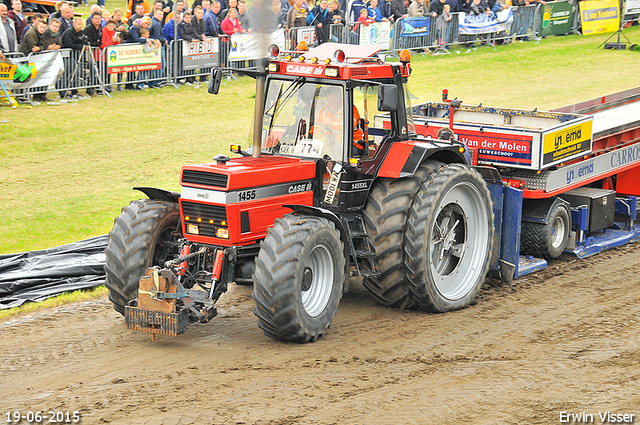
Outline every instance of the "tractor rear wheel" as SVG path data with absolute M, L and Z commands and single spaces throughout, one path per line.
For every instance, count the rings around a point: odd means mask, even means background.
M 521 235 L 521 250 L 523 254 L 530 255 L 547 259 L 554 259 L 559 257 L 563 252 L 566 247 L 568 241 L 571 228 L 571 223 L 569 214 L 566 208 L 561 205 L 556 205 L 551 212 L 547 224 L 528 222 L 522 222 Z
M 368 290 L 375 301 L 385 306 L 396 308 L 409 308 L 414 305 L 406 275 L 406 270 L 403 265 L 404 261 L 404 238 L 407 220 L 414 197 L 422 182 L 428 179 L 433 169 L 444 164 L 436 161 L 430 161 L 428 166 L 421 167 L 412 178 L 400 179 L 391 179 L 383 178 L 377 179 L 369 195 L 363 214 L 364 223 L 369 239 L 373 246 L 375 254 L 373 258 L 376 269 L 381 275 L 376 278 L 367 278 L 363 280 L 363 284 Z M 363 268 L 367 268 L 368 264 L 363 261 Z
M 336 313 L 343 291 L 345 280 L 345 268 L 344 247 L 339 234 L 332 222 L 323 218 L 310 216 L 288 214 L 281 219 L 277 219 L 262 243 L 256 262 L 253 295 L 255 302 L 254 312 L 258 319 L 258 325 L 270 338 L 299 342 L 312 342 L 322 335 L 330 325 Z
M 123 208 L 120 216 L 115 219 L 113 228 L 109 234 L 109 241 L 105 251 L 106 257 L 105 266 L 106 280 L 105 284 L 109 291 L 109 298 L 118 312 L 124 315 L 124 307 L 132 300 L 137 298 L 139 281 L 147 268 L 155 265 L 163 267 L 165 262 L 178 254 L 177 240 L 180 236 L 178 227 L 179 219 L 179 209 L 177 204 L 173 203 L 145 199 L 133 201 L 127 206 Z
M 489 192 L 482 178 L 475 170 L 460 164 L 453 164 L 434 169 L 430 179 L 425 180 L 416 195 L 410 211 L 405 239 L 405 250 L 408 281 L 415 301 L 424 310 L 435 312 L 446 312 L 468 306 L 479 293 L 489 267 L 493 235 L 493 210 Z

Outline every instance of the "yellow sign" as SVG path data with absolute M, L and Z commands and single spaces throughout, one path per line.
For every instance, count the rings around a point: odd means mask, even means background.
M 592 147 L 591 143 L 592 139 L 592 121 L 590 120 L 580 124 L 549 133 L 544 135 L 543 158 L 543 166 L 578 155 L 586 153 L 590 151 Z
M 582 26 L 582 35 L 589 35 L 601 33 L 616 32 L 619 28 L 619 4 L 618 0 L 588 0 L 579 2 Z
M 5 63 L 0 63 L 0 80 L 9 80 L 13 81 L 15 73 L 17 66 L 13 64 Z

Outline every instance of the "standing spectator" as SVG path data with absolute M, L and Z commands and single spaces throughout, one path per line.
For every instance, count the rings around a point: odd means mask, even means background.
M 79 53 L 84 48 L 83 31 L 83 18 L 75 18 L 73 21 L 73 26 L 65 31 L 62 35 L 62 48 L 74 50 L 74 54 L 68 57 L 63 57 L 65 70 L 67 70 L 63 75 L 62 87 L 68 87 L 74 85 L 74 79 L 78 74 L 78 68 L 80 68 L 82 64 L 82 59 Z M 61 99 L 69 99 L 77 95 L 78 93 L 77 89 L 72 89 L 70 93 L 65 90 L 60 90 L 59 93 Z
M 202 40 L 201 36 L 196 31 L 192 25 L 192 16 L 190 11 L 186 11 L 184 15 L 183 20 L 178 23 L 178 34 L 179 38 L 187 41 Z M 195 77 L 193 77 L 193 70 L 183 70 L 182 49 L 182 43 L 179 43 L 178 56 L 178 70 L 183 75 L 187 75 L 186 83 L 191 84 L 195 82 Z
M 237 13 L 237 0 L 228 0 L 228 7 L 220 12 L 219 18 L 220 24 L 225 19 L 228 13 L 229 9 L 234 8 L 235 8 Z
M 222 31 L 227 35 L 231 36 L 236 33 L 245 33 L 247 30 L 243 29 L 240 23 L 236 18 L 236 9 L 232 8 L 228 12 L 226 18 L 222 21 L 221 26 Z
M 165 21 L 166 22 L 167 22 L 172 19 L 173 19 L 175 13 L 178 22 L 182 20 L 184 15 L 186 6 L 186 2 L 183 0 L 177 0 L 175 4 L 176 8 L 175 12 L 171 12 L 166 16 Z
M 439 16 L 443 13 L 445 2 L 447 0 L 432 0 L 430 4 L 429 11 L 431 16 L 435 17 Z
M 382 10 L 378 6 L 380 1 L 376 0 L 370 0 L 368 8 L 367 7 L 368 13 L 368 17 L 376 22 L 384 22 L 388 21 L 388 17 L 384 16 Z M 384 0 L 381 1 L 384 3 Z
M 265 6 L 264 0 L 255 0 L 254 6 L 248 10 L 247 14 L 249 19 L 249 26 L 252 32 L 263 33 L 273 32 L 277 27 L 278 23 L 278 15 L 273 12 L 271 8 Z
M 431 16 L 436 16 L 431 13 L 425 5 L 425 0 L 412 0 L 412 1 L 408 9 L 408 17 L 420 17 L 424 16 L 428 14 Z M 439 0 L 434 0 L 437 1 Z
M 55 10 L 56 11 L 49 16 L 49 20 L 50 20 L 54 18 L 60 19 L 61 15 L 61 8 L 66 5 L 68 5 L 68 2 L 64 1 L 57 1 L 54 6 Z
M 109 19 L 102 30 L 102 42 L 100 48 L 104 50 L 107 46 L 117 45 L 121 43 L 121 39 L 116 33 L 116 22 L 110 19 Z
M 330 11 L 333 25 L 345 25 L 345 17 L 343 12 L 340 8 L 340 4 L 338 0 L 332 0 L 329 4 Z
M 283 22 L 283 26 L 286 26 L 288 14 L 289 10 L 293 7 L 294 3 L 294 0 L 280 0 L 280 6 L 279 4 L 280 12 L 280 16 L 281 14 L 279 21 Z
M 90 25 L 92 17 L 93 14 L 97 12 L 101 14 L 102 16 L 102 9 L 100 6 L 96 5 L 92 5 L 90 8 L 89 16 L 86 19 L 85 25 L 88 26 Z M 101 27 L 102 25 L 102 20 L 101 22 Z
M 135 12 L 129 19 L 127 23 L 128 23 L 129 28 L 131 28 L 135 22 L 145 16 L 144 10 L 144 6 L 140 3 L 135 6 Z
M 331 22 L 328 8 L 327 7 L 327 0 L 321 0 L 319 4 L 313 8 L 307 17 L 307 24 L 315 27 L 316 38 L 318 46 L 328 41 L 330 34 L 330 24 Z
M 246 4 L 244 0 L 239 0 L 237 6 L 237 18 L 241 25 L 246 31 L 250 33 L 251 29 L 249 23 L 249 17 L 246 12 Z
M 143 10 L 140 16 L 147 15 L 151 12 L 151 6 L 148 2 L 147 0 L 128 0 L 127 7 L 127 11 L 126 18 L 129 18 L 135 13 L 133 12 L 137 13 L 136 8 L 137 4 L 142 4 L 143 6 Z
M 126 42 L 129 38 L 128 24 L 122 20 L 123 16 L 123 11 L 119 8 L 115 8 L 111 19 L 115 22 L 116 26 L 116 31 L 120 33 L 120 37 L 123 42 Z
M 60 7 L 60 17 L 59 19 L 61 24 L 60 27 L 60 33 L 63 34 L 69 28 L 73 27 L 73 19 L 74 11 L 72 7 L 67 4 Z
M 391 15 L 394 20 L 400 19 L 408 17 L 408 12 L 404 0 L 390 0 L 390 9 Z
M 289 9 L 287 19 L 287 24 L 286 26 L 288 29 L 296 27 L 301 27 L 306 26 L 306 20 L 308 13 L 307 4 L 302 0 L 295 0 L 294 6 Z
M 205 13 L 205 35 L 208 37 L 216 37 L 221 33 L 220 26 L 220 22 L 218 19 L 218 15 L 220 11 L 221 5 L 218 0 L 213 0 L 209 12 Z
M 451 8 L 449 4 L 445 4 L 443 9 L 443 13 L 437 18 L 436 25 L 437 30 L 438 34 L 438 44 L 441 45 L 445 44 L 449 42 L 447 35 L 448 34 L 448 30 L 452 16 L 450 12 Z
M 152 78 L 154 79 L 149 82 L 149 87 L 154 88 L 159 88 L 161 80 L 165 67 L 165 46 L 167 45 L 167 41 L 163 33 L 163 23 L 164 13 L 162 9 L 155 9 L 150 29 L 150 38 L 159 41 L 161 46 L 161 68 L 158 70 L 152 71 Z
M 38 21 L 44 22 L 44 18 L 42 14 L 38 13 L 34 13 L 32 17 L 32 22 L 26 27 L 24 29 L 20 37 L 24 37 L 27 31 L 31 29 Z
M 43 22 L 39 22 L 29 30 L 22 39 L 19 46 L 18 51 L 22 53 L 26 56 L 33 52 L 38 52 L 47 48 L 44 44 L 44 33 L 47 25 Z
M 276 28 L 283 28 L 285 24 L 286 17 L 285 13 L 284 16 L 280 8 L 280 0 L 271 0 L 271 5 L 270 9 L 272 13 L 276 16 Z
M 12 0 L 12 10 L 8 12 L 8 17 L 14 21 L 15 25 L 15 31 L 18 36 L 18 43 L 21 42 L 23 30 L 28 25 L 27 21 L 27 17 L 22 10 L 22 4 L 21 0 Z
M 361 15 L 360 14 L 360 10 L 368 8 L 363 0 L 353 0 L 349 3 L 351 3 L 351 8 L 348 14 L 349 18 L 350 16 L 350 21 L 353 22 L 357 21 Z
M 196 39 L 203 40 L 205 39 L 205 28 L 204 13 L 204 9 L 200 6 L 196 6 L 193 10 L 193 16 L 191 22 L 191 26 L 193 27 L 194 31 L 197 35 Z
M 94 57 L 96 60 L 100 60 L 100 53 L 99 48 L 102 43 L 102 13 L 97 11 L 91 15 L 91 20 L 90 25 L 87 25 L 82 32 L 88 37 L 89 45 L 93 48 L 97 48 L 94 52 Z M 98 66 L 94 63 L 92 70 L 92 85 L 102 84 L 104 80 L 98 69 Z M 90 95 L 96 94 L 96 90 L 92 88 L 87 88 L 87 94 Z
M 202 0 L 201 5 L 204 11 L 205 16 L 209 11 L 211 6 L 211 1 L 209 0 Z
M 49 19 L 49 24 L 48 28 L 44 32 L 43 37 L 44 45 L 47 46 L 45 50 L 59 50 L 62 44 L 60 30 L 60 22 L 57 18 Z
M 163 34 L 168 43 L 171 43 L 174 39 L 174 35 L 176 35 L 176 20 L 171 17 L 171 19 L 167 20 L 164 25 L 163 28 Z

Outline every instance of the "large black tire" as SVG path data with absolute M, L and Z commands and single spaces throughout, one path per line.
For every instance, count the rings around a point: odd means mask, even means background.
M 363 284 L 375 301 L 387 307 L 400 308 L 411 308 L 414 304 L 406 277 L 406 271 L 403 265 L 404 261 L 404 238 L 409 210 L 422 181 L 427 178 L 431 170 L 429 167 L 421 167 L 413 178 L 399 179 L 380 178 L 376 180 L 367 200 L 363 215 L 366 230 L 373 247 L 375 255 L 373 258 L 376 269 L 381 275 L 376 278 L 367 278 L 363 280 Z M 368 269 L 368 263 L 363 261 L 363 268 Z
M 178 252 L 175 243 L 175 234 L 179 220 L 179 209 L 177 204 L 173 203 L 145 199 L 134 201 L 122 209 L 121 215 L 114 220 L 114 226 L 109 235 L 109 241 L 105 251 L 106 257 L 105 268 L 106 278 L 106 286 L 109 291 L 109 298 L 112 302 L 116 311 L 124 315 L 124 307 L 132 300 L 137 298 L 139 281 L 147 268 L 156 265 L 164 267 L 164 262 L 172 258 Z
M 253 295 L 255 302 L 254 312 L 258 319 L 258 324 L 267 336 L 275 339 L 299 342 L 312 342 L 322 335 L 330 325 L 336 313 L 343 291 L 345 280 L 345 268 L 344 247 L 339 234 L 333 223 L 323 218 L 300 215 L 288 214 L 281 219 L 277 219 L 262 243 L 256 262 Z
M 493 238 L 493 215 L 491 198 L 485 182 L 475 170 L 461 164 L 452 164 L 447 166 L 432 167 L 430 177 L 423 182 L 411 206 L 405 238 L 405 254 L 408 279 L 413 298 L 422 309 L 433 312 L 447 312 L 468 306 L 480 291 L 489 267 Z
M 521 233 L 521 250 L 523 254 L 544 258 L 548 260 L 558 258 L 563 252 L 566 247 L 568 241 L 571 228 L 570 216 L 566 208 L 561 205 L 556 205 L 549 215 L 548 224 L 528 222 L 522 222 Z

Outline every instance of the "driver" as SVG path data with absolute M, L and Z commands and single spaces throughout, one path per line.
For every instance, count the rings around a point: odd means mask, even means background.
M 342 144 L 342 135 L 344 118 L 343 109 L 343 92 L 341 87 L 331 86 L 325 89 L 326 104 L 322 107 L 318 113 L 315 121 L 319 129 L 325 131 L 328 143 L 338 143 Z M 364 131 L 359 127 L 360 117 L 358 110 L 354 104 L 353 109 L 353 144 L 359 151 L 363 149 L 362 141 L 364 137 Z M 315 124 L 310 133 L 314 134 Z

